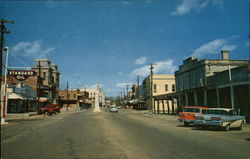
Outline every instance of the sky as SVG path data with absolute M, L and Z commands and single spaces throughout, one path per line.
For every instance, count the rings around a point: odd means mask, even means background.
M 65 90 L 67 81 L 69 82 L 69 88 L 73 89 L 80 88 L 93 88 L 98 82 L 107 96 L 118 96 L 126 89 L 126 85 L 130 86 L 137 83 L 137 75 L 139 75 L 141 83 L 149 74 L 149 64 L 155 63 L 154 73 L 165 74 L 173 74 L 183 62 L 183 60 L 191 56 L 201 59 L 221 59 L 220 51 L 223 49 L 230 51 L 230 59 L 234 59 L 249 60 L 249 0 L 77 0 L 69 1 L 65 0 L 51 1 L 31 0 L 23 1 L 14 1 L 0 0 L 0 18 L 15 21 L 15 24 L 6 24 L 6 26 L 11 33 L 5 35 L 5 46 L 10 47 L 9 66 L 14 67 L 30 67 L 34 65 L 34 59 L 39 58 L 47 58 L 53 63 L 57 65 L 60 73 L 60 88 Z

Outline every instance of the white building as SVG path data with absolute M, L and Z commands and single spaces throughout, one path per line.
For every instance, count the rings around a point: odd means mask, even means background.
M 101 107 L 103 105 L 105 105 L 105 94 L 103 90 L 101 89 L 97 90 L 96 88 L 86 88 L 84 89 L 80 89 L 80 91 L 85 91 L 89 93 L 89 97 L 87 98 L 90 98 L 92 101 L 93 103 L 95 100 L 95 95 L 98 94 L 99 94 L 99 99 Z

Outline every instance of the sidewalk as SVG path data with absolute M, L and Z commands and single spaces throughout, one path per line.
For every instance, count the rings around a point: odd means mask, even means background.
M 5 119 L 8 123 L 8 121 L 19 120 L 32 119 L 40 117 L 43 117 L 43 115 L 38 115 L 37 112 L 29 112 L 27 113 L 10 113 L 6 114 Z

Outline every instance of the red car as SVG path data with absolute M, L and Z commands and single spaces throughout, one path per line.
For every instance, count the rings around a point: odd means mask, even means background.
M 42 108 L 39 108 L 37 113 L 40 114 L 46 114 L 46 113 L 50 115 L 52 115 L 54 113 L 60 113 L 61 106 L 57 104 L 49 104 L 44 107 Z
M 203 114 L 204 111 L 202 110 L 208 109 L 208 107 L 200 106 L 186 106 L 182 109 L 184 110 L 180 113 L 179 114 L 178 120 L 181 122 L 184 122 L 184 126 L 188 126 L 190 123 L 194 123 L 195 119 L 195 115 L 199 114 Z

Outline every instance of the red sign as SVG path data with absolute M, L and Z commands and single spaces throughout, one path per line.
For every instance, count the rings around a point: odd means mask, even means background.
M 28 78 L 30 77 L 28 76 L 34 76 L 35 75 L 35 71 L 31 70 L 8 70 L 8 76 L 13 76 L 18 80 L 22 81 L 27 79 Z

